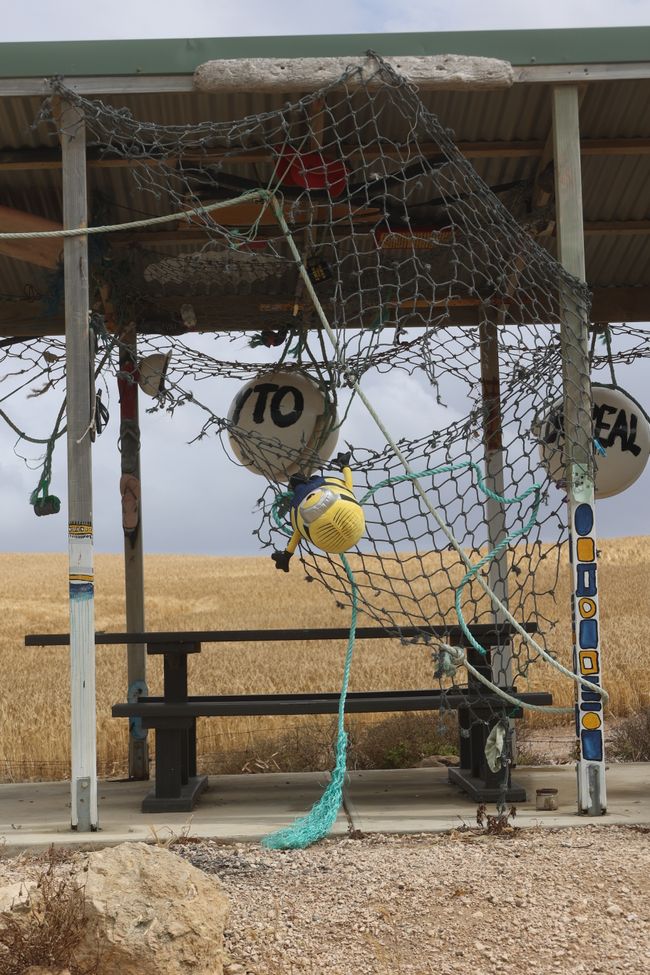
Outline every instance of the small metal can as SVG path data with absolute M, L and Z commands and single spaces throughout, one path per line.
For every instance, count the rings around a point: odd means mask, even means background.
M 536 809 L 540 811 L 552 811 L 558 809 L 558 788 L 541 788 L 536 790 Z

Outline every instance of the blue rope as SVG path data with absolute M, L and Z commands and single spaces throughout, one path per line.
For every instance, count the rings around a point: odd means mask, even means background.
M 358 609 L 358 588 L 345 554 L 340 557 L 351 586 L 352 602 L 351 621 L 339 702 L 335 762 L 328 785 L 320 798 L 306 815 L 295 820 L 290 825 L 265 836 L 261 842 L 268 849 L 302 849 L 327 836 L 336 821 L 343 799 L 343 790 L 346 771 L 348 738 L 344 725 L 345 710 L 356 632 Z M 379 482 L 365 493 L 359 503 L 364 504 L 379 488 L 434 475 L 469 468 L 475 472 L 479 487 L 487 496 L 503 504 L 521 502 L 534 493 L 535 499 L 530 517 L 525 526 L 509 534 L 466 573 L 456 590 L 455 605 L 459 623 L 470 644 L 484 656 L 487 652 L 472 635 L 463 616 L 461 607 L 463 589 L 485 564 L 495 558 L 515 539 L 526 533 L 536 521 L 541 501 L 541 486 L 535 483 L 520 495 L 509 498 L 499 495 L 488 487 L 477 464 L 471 460 L 419 472 L 393 476 Z M 277 525 L 285 535 L 293 534 L 280 519 L 278 508 L 281 501 L 292 496 L 290 491 L 277 495 L 272 508 L 272 515 Z

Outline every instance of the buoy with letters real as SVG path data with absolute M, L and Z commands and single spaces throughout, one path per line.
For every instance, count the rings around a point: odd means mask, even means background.
M 627 489 L 641 476 L 650 456 L 650 420 L 642 406 L 628 393 L 619 387 L 592 383 L 594 449 L 597 454 L 596 460 L 595 495 L 596 500 L 612 497 Z M 541 461 L 553 481 L 563 485 L 565 476 L 563 449 L 564 437 L 563 400 L 556 400 L 543 418 L 535 423 L 532 434 L 538 439 Z

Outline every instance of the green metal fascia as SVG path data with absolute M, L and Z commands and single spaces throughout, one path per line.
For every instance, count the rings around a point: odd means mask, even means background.
M 500 58 L 515 65 L 546 64 L 553 65 L 574 64 L 642 62 L 650 59 L 650 27 L 377 34 L 137 40 L 26 42 L 0 44 L 0 77 L 102 76 L 191 74 L 200 63 L 215 59 L 358 56 L 370 49 L 387 56 L 454 54 Z

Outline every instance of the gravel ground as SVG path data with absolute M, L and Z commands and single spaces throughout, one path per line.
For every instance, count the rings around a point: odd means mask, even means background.
M 565 830 L 526 829 L 495 836 L 480 831 L 460 830 L 450 834 L 401 837 L 379 835 L 326 841 L 305 851 L 268 851 L 255 844 L 232 844 L 196 839 L 175 843 L 171 849 L 220 880 L 231 901 L 231 914 L 226 933 L 227 975 L 513 975 L 650 973 L 650 829 L 587 826 Z M 38 875 L 44 865 L 42 855 L 0 858 L 0 885 Z M 59 861 L 64 869 L 67 855 Z
M 478 835 L 470 832 L 409 837 L 378 836 L 325 842 L 305 851 L 266 851 L 255 845 L 227 846 L 204 840 L 173 846 L 176 851 L 199 867 L 218 876 L 231 899 L 232 909 L 225 942 L 232 963 L 225 970 L 233 975 L 425 975 L 480 975 L 546 973 L 647 974 L 650 970 L 650 832 L 630 828 L 584 827 L 557 831 L 526 829 L 502 836 Z

